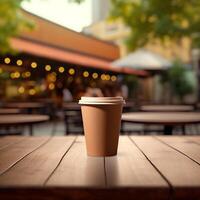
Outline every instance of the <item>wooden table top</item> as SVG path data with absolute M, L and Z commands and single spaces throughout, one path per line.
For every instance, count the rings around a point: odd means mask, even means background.
M 5 107 L 14 108 L 18 108 L 25 109 L 34 108 L 32 109 L 37 108 L 43 108 L 45 105 L 43 103 L 35 102 L 14 102 L 10 103 L 6 103 L 5 106 Z
M 17 108 L 0 108 L 0 113 L 1 115 L 8 114 L 17 114 L 21 112 L 21 110 Z
M 118 156 L 108 157 L 87 157 L 85 147 L 84 136 L 66 136 L 44 137 L 9 136 L 0 138 L 0 200 L 23 199 L 49 199 L 71 199 L 75 200 L 82 199 L 117 199 L 158 200 L 178 199 L 182 200 L 195 199 L 199 199 L 200 195 L 200 136 L 121 136 L 119 141 Z
M 81 106 L 77 103 L 73 102 L 75 103 L 69 102 L 70 103 L 65 102 L 64 104 L 63 102 L 62 108 L 67 111 L 80 111 L 81 110 Z
M 0 125 L 10 125 L 31 124 L 37 123 L 44 122 L 49 120 L 49 116 L 45 115 L 28 114 L 8 114 L 10 115 L 6 115 L 0 116 Z
M 192 111 L 194 110 L 194 107 L 189 105 L 143 105 L 145 106 L 141 106 L 140 110 L 143 111 L 148 111 L 152 112 L 150 111 L 163 112 L 177 112 Z
M 128 113 L 122 114 L 122 121 L 126 122 L 141 123 L 145 124 L 149 124 L 176 125 L 187 124 L 200 123 L 200 113 L 196 112 L 130 112 L 132 113 Z

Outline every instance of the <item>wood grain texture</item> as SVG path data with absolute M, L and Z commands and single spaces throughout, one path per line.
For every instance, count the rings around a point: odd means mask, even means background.
M 25 139 L 27 137 L 21 136 L 22 137 L 14 136 L 3 136 L 5 137 L 0 137 L 0 151 L 3 147 L 4 148 L 8 146 L 19 142 Z
M 173 198 L 178 199 L 197 199 L 200 195 L 200 166 L 196 163 L 182 154 L 154 138 L 149 136 L 143 137 L 132 136 L 131 138 L 138 146 L 144 153 L 148 158 L 156 167 L 167 179 L 171 184 L 173 188 Z
M 105 181 L 104 162 L 104 158 L 102 157 L 88 157 L 86 153 L 85 143 L 83 137 L 79 136 L 78 138 L 69 151 L 65 156 L 60 164 L 57 169 L 47 183 L 48 186 L 63 186 L 72 187 L 76 186 L 83 187 L 105 187 Z
M 36 186 L 43 185 L 49 176 L 53 171 L 56 167 L 60 161 L 62 157 L 68 150 L 72 144 L 75 138 L 76 137 L 70 136 L 72 137 L 54 137 L 50 139 L 47 143 L 26 157 L 21 161 L 18 163 L 8 171 L 2 175 L 0 177 L 0 186 Z
M 190 111 L 194 110 L 194 107 L 189 105 L 143 105 L 145 106 L 141 106 L 140 110 L 142 111 L 155 112 L 183 112 Z
M 0 126 L 18 125 L 25 124 L 32 124 L 37 123 L 44 122 L 49 120 L 49 116 L 48 115 L 44 115 L 28 114 L 11 114 L 9 115 L 4 115 L 4 116 L 0 118 Z
M 41 145 L 45 143 L 49 138 L 50 137 L 28 137 L 28 138 L 19 143 L 14 144 L 14 145 L 3 148 L 0 152 L 0 174 L 4 173 L 7 170 L 11 167 L 21 159 L 25 156 L 33 151 Z
M 194 112 L 135 112 L 133 113 L 129 112 L 131 113 L 126 113 L 122 114 L 122 121 L 127 122 L 138 123 L 149 124 L 153 124 L 172 125 L 180 125 L 189 124 L 200 123 L 200 113 Z
M 186 137 L 176 136 L 171 137 L 163 136 L 156 136 L 156 138 L 168 145 L 176 149 L 184 154 L 193 160 L 200 164 L 200 145 L 196 144 L 195 142 L 191 141 Z
M 132 188 L 138 196 L 142 199 L 168 199 L 169 195 L 169 186 L 168 184 L 151 164 L 140 151 L 132 142 L 127 136 L 122 136 L 119 141 L 118 154 L 117 156 L 109 157 L 105 157 L 105 163 L 107 183 L 108 187 L 127 188 Z M 142 187 L 146 189 L 146 193 L 141 191 Z
M 5 200 L 23 200 L 27 199 L 34 200 L 67 200 L 100 200 L 104 199 L 127 200 L 162 200 L 199 200 L 200 194 L 200 177 L 199 150 L 200 146 L 198 142 L 200 137 L 196 136 L 188 136 L 184 137 L 174 136 L 124 136 L 120 137 L 119 144 L 118 155 L 111 157 L 88 157 L 86 151 L 84 137 L 80 136 L 75 140 L 75 136 L 66 137 L 62 136 L 48 137 L 27 137 L 15 143 L 13 139 L 8 138 L 23 138 L 19 136 L 5 137 L 7 141 L 7 145 L 0 149 L 0 199 Z M 1 142 L 3 138 L 0 138 L 0 144 L 6 144 Z
M 132 142 L 128 137 L 121 136 L 119 141 L 118 154 L 117 156 L 107 157 L 105 158 L 106 170 L 107 182 L 108 186 L 117 186 L 121 187 L 125 186 L 125 187 L 129 186 L 148 187 L 168 187 L 168 186 L 167 182 L 163 179 L 157 171 L 145 157 L 140 151 Z
M 194 135 L 192 136 L 186 136 L 187 140 L 188 140 L 200 145 L 200 136 L 196 136 Z

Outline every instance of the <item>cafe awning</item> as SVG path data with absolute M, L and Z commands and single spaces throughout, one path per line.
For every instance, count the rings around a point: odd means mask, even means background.
M 143 70 L 139 70 L 131 69 L 128 70 L 124 68 L 115 68 L 117 67 L 111 65 L 108 61 L 98 58 L 87 55 L 84 55 L 76 52 L 72 52 L 65 49 L 48 45 L 34 41 L 30 40 L 27 40 L 23 38 L 12 38 L 11 40 L 11 44 L 13 48 L 21 52 L 32 54 L 32 55 L 37 56 L 43 57 L 51 59 L 74 64 L 79 65 L 84 67 L 100 69 L 101 70 L 112 71 L 117 73 L 132 74 L 139 76 L 147 76 L 148 74 L 147 72 Z
M 169 60 L 165 58 L 160 55 L 153 52 L 149 51 L 145 49 L 140 49 L 136 51 L 131 53 L 124 57 L 114 61 L 113 63 L 112 61 L 112 65 L 116 67 L 116 68 L 120 67 L 126 67 L 134 69 L 145 70 L 152 71 L 161 70 L 165 70 L 171 66 L 173 64 Z

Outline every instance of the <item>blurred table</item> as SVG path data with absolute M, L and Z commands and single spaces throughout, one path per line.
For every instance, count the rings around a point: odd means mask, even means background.
M 49 120 L 49 116 L 45 115 L 41 115 L 23 114 L 18 114 L 14 115 L 14 114 L 12 115 L 4 115 L 1 117 L 0 118 L 0 127 L 6 127 L 21 126 L 25 126 L 25 125 L 29 126 L 30 134 L 31 135 L 33 135 L 33 124 L 35 124 L 45 122 Z
M 140 107 L 141 112 L 142 111 L 155 112 L 182 112 L 193 111 L 194 109 L 194 107 L 189 105 L 144 105 Z
M 81 107 L 78 103 L 74 102 L 65 102 L 64 104 L 63 102 L 63 107 L 65 123 L 65 134 L 68 135 L 70 133 L 77 133 L 82 134 L 83 132 L 83 126 L 81 112 Z M 76 126 L 76 131 L 75 129 Z
M 131 113 L 126 113 L 122 115 L 122 127 L 124 122 L 136 123 L 154 125 L 163 125 L 164 127 L 164 134 L 167 135 L 172 135 L 173 127 L 178 125 L 182 127 L 183 134 L 185 134 L 185 125 L 189 124 L 193 124 L 200 123 L 200 113 L 194 112 L 133 112 Z
M 14 108 L 0 108 L 0 115 L 11 114 L 18 114 L 22 111 L 20 109 Z
M 9 108 L 14 108 L 25 109 L 27 110 L 29 114 L 33 113 L 33 110 L 40 109 L 44 108 L 45 106 L 45 104 L 38 102 L 9 102 L 11 103 L 7 103 L 3 106 Z
M 171 199 L 176 200 L 198 200 L 200 196 L 200 159 L 199 155 L 200 149 L 200 137 L 179 136 L 161 136 L 157 137 L 149 136 L 121 136 L 119 140 L 118 156 L 104 157 L 88 157 L 86 153 L 84 137 L 66 136 L 54 137 L 28 137 L 20 139 L 16 143 L 9 137 L 0 138 L 0 199 L 5 200 L 17 199 L 20 200 L 26 199 L 49 200 L 67 199 L 72 200 L 99 200 L 103 199 L 128 200 L 167 200 Z
M 62 106 L 63 110 L 72 111 L 76 111 L 81 110 L 81 106 L 76 102 L 65 102 L 65 104 L 64 102 Z
M 131 101 L 126 101 L 126 102 L 123 106 L 123 112 L 128 112 L 132 111 L 133 107 L 135 106 L 135 102 Z

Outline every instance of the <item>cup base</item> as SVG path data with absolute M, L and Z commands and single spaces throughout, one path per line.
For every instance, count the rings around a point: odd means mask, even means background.
M 87 156 L 92 157 L 110 157 L 118 155 L 116 154 L 118 153 L 114 153 L 102 154 L 95 154 L 87 153 Z

